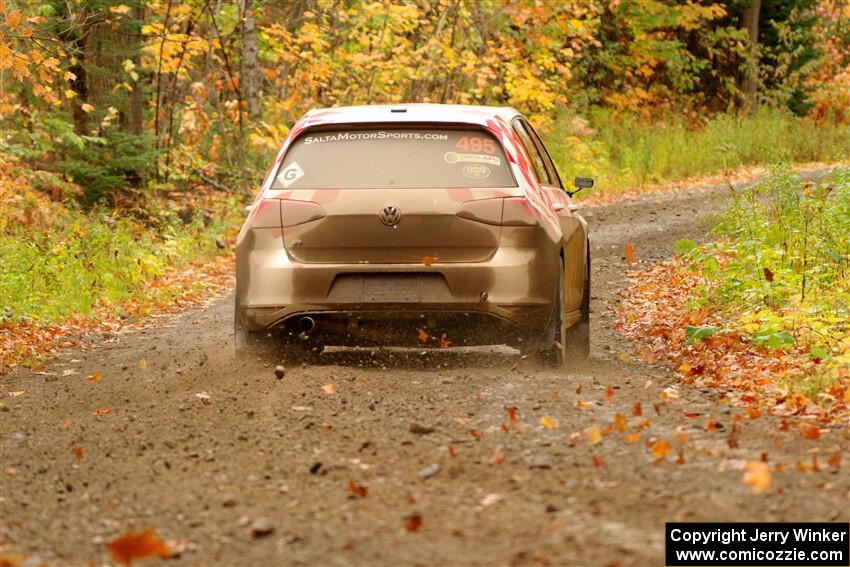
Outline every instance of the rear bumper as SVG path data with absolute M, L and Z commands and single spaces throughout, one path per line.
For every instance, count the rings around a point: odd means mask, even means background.
M 440 263 L 439 258 L 429 266 L 422 264 L 307 264 L 293 261 L 284 249 L 281 229 L 252 229 L 244 233 L 237 246 L 237 314 L 244 327 L 252 331 L 271 329 L 299 316 L 324 314 L 337 318 L 366 316 L 370 318 L 405 319 L 424 317 L 432 319 L 453 319 L 464 314 L 489 316 L 497 323 L 508 323 L 530 332 L 542 332 L 549 321 L 559 265 L 557 248 L 541 229 L 505 227 L 501 245 L 487 261 L 471 263 Z M 382 277 L 389 281 L 375 285 Z

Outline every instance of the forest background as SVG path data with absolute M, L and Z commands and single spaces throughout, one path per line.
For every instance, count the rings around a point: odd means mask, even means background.
M 125 320 L 186 297 L 209 283 L 206 274 L 227 272 L 234 233 L 243 217 L 242 205 L 251 198 L 293 122 L 311 107 L 389 102 L 422 102 L 510 105 L 525 113 L 545 136 L 562 176 L 592 175 L 603 192 L 638 190 L 671 181 L 770 163 L 846 162 L 850 154 L 850 5 L 841 0 L 573 0 L 268 1 L 256 0 L 169 0 L 113 2 L 102 0 L 0 0 L 0 326 L 8 337 L 27 333 L 32 340 L 3 349 L 0 365 L 40 360 L 44 332 L 58 334 L 93 320 Z

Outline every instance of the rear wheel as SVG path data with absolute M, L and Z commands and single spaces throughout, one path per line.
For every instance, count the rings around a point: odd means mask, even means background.
M 581 306 L 581 318 L 568 328 L 564 322 L 564 262 L 561 258 L 554 303 L 553 314 L 543 340 L 543 347 L 536 353 L 538 361 L 548 366 L 555 367 L 560 367 L 567 363 L 579 363 L 589 358 L 590 344 L 590 328 L 589 323 L 590 301 L 589 258 L 588 262 L 588 277 L 586 277 Z

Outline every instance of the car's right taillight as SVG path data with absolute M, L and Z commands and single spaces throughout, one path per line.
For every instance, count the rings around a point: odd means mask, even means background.
M 507 198 L 485 199 L 465 202 L 456 213 L 459 217 L 487 224 L 509 226 L 539 226 L 537 216 L 525 197 L 509 197 Z

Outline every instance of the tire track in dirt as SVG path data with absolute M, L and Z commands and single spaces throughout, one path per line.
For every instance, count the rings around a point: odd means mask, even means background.
M 564 371 L 537 368 L 508 348 L 412 352 L 333 351 L 323 354 L 318 365 L 289 367 L 282 381 L 273 376 L 275 360 L 235 361 L 232 355 L 232 299 L 175 318 L 169 327 L 115 335 L 94 351 L 65 353 L 41 375 L 20 369 L 3 379 L 0 442 L 2 453 L 0 550 L 64 565 L 109 560 L 104 544 L 128 528 L 154 527 L 160 537 L 185 539 L 189 547 L 174 564 L 467 564 L 638 565 L 661 564 L 664 521 L 795 520 L 846 520 L 847 474 L 835 472 L 803 473 L 793 463 L 847 444 L 838 430 L 812 442 L 782 431 L 769 418 L 742 422 L 737 449 L 726 442 L 737 411 L 722 404 L 715 392 L 675 386 L 666 370 L 618 357 L 629 346 L 612 328 L 618 294 L 625 284 L 624 244 L 633 242 L 639 262 L 668 257 L 676 239 L 704 237 L 708 217 L 724 205 L 724 189 L 704 188 L 667 197 L 651 196 L 587 210 L 593 249 L 592 360 L 585 366 Z M 742 481 L 742 462 L 762 458 L 792 465 L 774 476 L 771 490 L 756 496 Z M 630 443 L 615 429 L 590 445 L 587 428 L 608 428 L 618 412 L 628 419 L 629 433 L 640 432 L 640 442 Z M 669 440 L 674 449 L 656 466 L 645 442 L 653 438 Z M 252 538 L 250 524 L 262 516 L 275 528 L 266 538 Z M 675 464 L 678 433 L 687 435 L 683 464 Z M 418 532 L 404 528 L 411 514 L 423 518 Z M 349 490 L 349 480 L 369 490 L 363 499 Z M 724 425 L 723 430 L 705 431 L 709 417 Z M 558 423 L 551 430 L 539 423 L 544 416 Z M 429 433 L 411 433 L 411 424 L 434 430 Z M 95 371 L 103 374 L 97 383 L 84 379 Z M 659 393 L 672 386 L 670 398 L 662 403 Z M 682 417 L 683 410 L 700 415 L 695 420 Z M 334 395 L 321 390 L 324 384 L 334 385 Z M 75 447 L 83 449 L 83 460 L 74 458 Z M 632 415 L 639 402 L 643 416 Z

